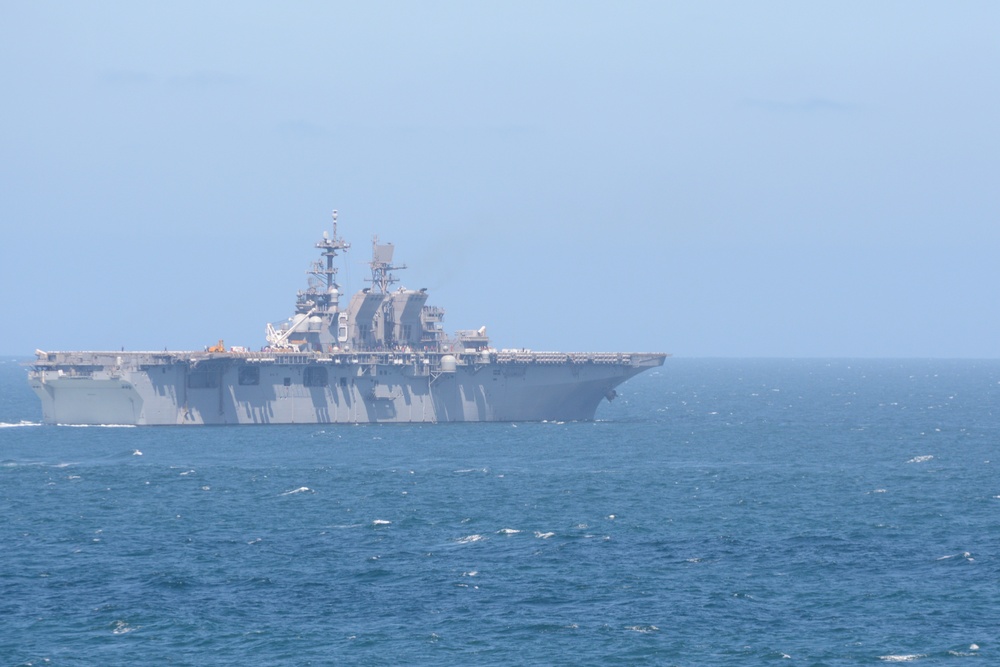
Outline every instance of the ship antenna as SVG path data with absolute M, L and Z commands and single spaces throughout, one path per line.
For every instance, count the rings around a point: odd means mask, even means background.
M 371 282 L 377 293 L 388 294 L 389 287 L 399 280 L 390 272 L 407 268 L 405 264 L 393 265 L 394 247 L 392 243 L 380 244 L 376 234 L 372 242 L 372 259 L 369 263 L 373 276 L 365 281 Z
M 332 306 L 336 308 L 339 297 L 339 286 L 336 280 L 338 270 L 334 265 L 334 259 L 338 253 L 346 252 L 351 246 L 338 236 L 337 227 L 338 213 L 335 209 L 332 213 L 333 225 L 333 236 L 324 231 L 322 240 L 314 245 L 322 251 L 322 256 L 326 259 L 325 264 L 320 260 L 316 261 L 307 273 L 319 279 L 325 288 L 325 293 L 318 298 L 327 307 Z

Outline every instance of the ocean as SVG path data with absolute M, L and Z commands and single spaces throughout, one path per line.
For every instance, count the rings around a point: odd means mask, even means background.
M 40 410 L 17 360 L 3 359 L 0 377 L 0 665 L 389 665 L 728 665 L 999 664 L 1000 644 L 1000 360 L 754 360 L 676 359 L 621 386 L 617 401 L 601 405 L 596 423 L 174 427 L 40 427 Z

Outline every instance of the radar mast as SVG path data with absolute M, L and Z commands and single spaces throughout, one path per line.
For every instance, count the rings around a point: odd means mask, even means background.
M 399 280 L 390 271 L 405 269 L 406 265 L 393 266 L 392 262 L 394 251 L 393 243 L 379 244 L 377 235 L 374 235 L 372 245 L 372 259 L 369 263 L 372 273 L 372 278 L 365 280 L 371 282 L 376 293 L 387 294 L 390 286 Z
M 319 279 L 320 283 L 327 295 L 339 294 L 340 287 L 337 283 L 337 268 L 332 263 L 338 252 L 345 252 L 352 246 L 337 235 L 337 212 L 333 211 L 333 237 L 323 231 L 323 240 L 316 244 L 316 248 L 323 251 L 323 257 L 326 257 L 326 267 L 321 260 L 317 260 L 306 273 Z M 337 305 L 335 298 L 333 305 Z

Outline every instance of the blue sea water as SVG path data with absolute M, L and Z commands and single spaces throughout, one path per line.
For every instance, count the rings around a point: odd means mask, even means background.
M 0 365 L 0 665 L 164 664 L 183 665 L 280 664 L 727 665 L 1000 664 L 1000 361 L 864 360 L 668 360 L 664 367 L 627 382 L 615 403 L 602 405 L 595 423 L 127 428 L 37 426 L 40 411 L 17 362 Z

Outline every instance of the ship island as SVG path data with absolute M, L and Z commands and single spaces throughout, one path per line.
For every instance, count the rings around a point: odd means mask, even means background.
M 493 348 L 484 327 L 445 334 L 443 308 L 427 304 L 428 291 L 396 287 L 396 272 L 408 267 L 394 264 L 395 245 L 373 238 L 370 285 L 353 295 L 342 310 L 337 258 L 351 247 L 337 232 L 337 211 L 333 212 L 332 234 L 326 230 L 315 247 L 321 256 L 309 266 L 307 288 L 297 292 L 294 315 L 283 323 L 266 325 L 266 344 L 257 351 L 220 342 L 198 351 L 38 351 L 28 370 L 28 382 L 41 401 L 43 423 L 69 425 L 169 425 L 591 421 L 602 400 L 614 400 L 617 386 L 647 369 L 664 365 L 666 353 L 552 352 Z

